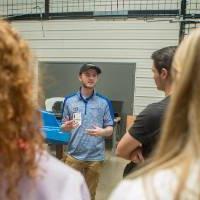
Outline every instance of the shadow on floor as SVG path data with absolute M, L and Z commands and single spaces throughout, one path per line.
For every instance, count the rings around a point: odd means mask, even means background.
M 106 153 L 106 158 L 103 169 L 102 170 L 99 183 L 98 186 L 96 196 L 96 200 L 104 200 L 108 199 L 108 198 L 111 193 L 113 189 L 122 179 L 123 170 L 128 161 L 125 160 L 117 157 L 114 154 L 111 150 L 107 148 Z

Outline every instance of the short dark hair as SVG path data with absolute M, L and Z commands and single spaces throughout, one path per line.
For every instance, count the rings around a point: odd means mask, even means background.
M 177 46 L 167 46 L 169 47 L 165 47 L 154 52 L 153 53 L 151 57 L 153 59 L 155 68 L 157 69 L 159 73 L 161 72 L 162 68 L 164 68 L 168 71 L 172 70 L 171 69 L 172 63 L 175 53 L 175 52 L 177 48 Z

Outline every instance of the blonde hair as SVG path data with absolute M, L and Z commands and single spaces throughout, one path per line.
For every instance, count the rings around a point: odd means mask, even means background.
M 0 21 L 0 106 L 0 152 L 1 156 L 0 168 L 1 174 L 0 178 L 1 192 L 2 190 L 2 186 L 6 188 L 4 192 L 0 194 L 0 199 L 5 199 L 16 200 L 21 197 L 17 188 L 20 179 L 24 176 L 35 177 L 37 169 L 36 158 L 36 151 L 41 152 L 43 148 L 43 140 L 40 131 L 41 124 L 40 120 L 40 116 L 37 110 L 38 106 L 34 96 L 34 81 L 35 83 L 34 69 L 32 65 L 32 60 L 30 50 L 27 44 L 11 26 L 10 24 L 4 21 Z
M 171 98 L 169 107 L 163 127 L 160 140 L 155 153 L 150 164 L 149 164 L 131 176 L 135 177 L 142 174 L 148 175 L 154 172 L 158 169 L 175 168 L 178 166 L 181 168 L 181 176 L 179 180 L 178 187 L 174 199 L 179 199 L 182 191 L 185 187 L 188 176 L 185 172 L 189 171 L 189 168 L 194 161 L 200 158 L 200 147 L 199 149 L 200 141 L 200 94 L 199 90 L 200 82 L 200 30 L 196 30 L 182 42 L 175 55 L 173 66 L 176 71 L 176 78 L 174 88 L 173 94 Z

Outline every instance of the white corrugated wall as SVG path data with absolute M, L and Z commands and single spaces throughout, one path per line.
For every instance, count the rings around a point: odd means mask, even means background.
M 39 61 L 70 62 L 113 62 L 136 63 L 135 91 L 134 104 L 134 109 L 133 114 L 137 114 L 148 104 L 159 100 L 163 97 L 162 93 L 157 91 L 154 82 L 152 78 L 151 65 L 152 62 L 150 58 L 153 51 L 166 46 L 173 45 L 177 45 L 179 32 L 179 24 L 166 21 L 148 22 L 141 20 L 127 19 L 129 20 L 106 20 L 102 21 L 93 19 L 85 20 L 63 20 L 35 21 L 16 21 L 12 23 L 29 42 Z M 122 80 L 127 77 L 122 77 Z

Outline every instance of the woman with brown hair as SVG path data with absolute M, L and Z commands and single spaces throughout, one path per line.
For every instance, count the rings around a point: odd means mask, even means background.
M 33 63 L 29 47 L 26 43 L 12 27 L 6 21 L 0 21 L 0 155 L 0 169 L 1 173 L 0 180 L 0 199 L 16 200 L 20 199 L 29 200 L 53 200 L 57 199 L 61 200 L 68 199 L 89 199 L 89 194 L 85 182 L 80 174 L 67 166 L 58 161 L 47 153 L 44 148 L 42 135 L 40 130 L 41 124 L 41 120 L 35 94 L 37 90 L 36 79 Z
M 110 199 L 116 200 L 119 199 L 137 199 L 141 200 L 148 199 L 164 199 L 168 200 L 175 199 L 200 199 L 200 189 L 199 185 L 200 175 L 200 96 L 200 44 L 200 30 L 196 30 L 182 42 L 175 55 L 173 65 L 172 74 L 175 80 L 173 93 L 171 99 L 169 108 L 163 128 L 160 141 L 154 156 L 152 162 L 142 168 L 132 176 L 135 180 L 124 180 L 117 188 L 112 195 Z

